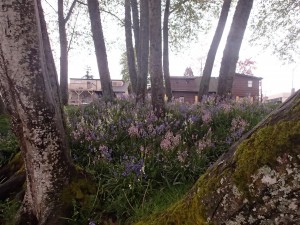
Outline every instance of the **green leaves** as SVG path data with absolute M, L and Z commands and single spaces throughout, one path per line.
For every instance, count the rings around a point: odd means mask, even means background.
M 300 50 L 299 44 L 300 36 L 300 25 L 299 27 L 300 13 L 299 15 L 300 7 L 298 1 L 275 0 L 260 0 L 255 4 L 254 9 L 254 13 L 251 24 L 252 30 L 252 37 L 250 41 L 251 43 L 256 45 L 260 45 L 266 49 L 270 49 L 276 56 L 283 60 L 287 62 L 293 62 L 296 58 Z

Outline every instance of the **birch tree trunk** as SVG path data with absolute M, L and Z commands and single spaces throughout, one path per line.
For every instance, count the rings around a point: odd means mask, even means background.
M 113 92 L 108 63 L 105 43 L 104 38 L 101 21 L 100 13 L 99 4 L 98 0 L 89 0 L 87 1 L 88 5 L 88 10 L 90 18 L 91 24 L 91 29 L 93 37 L 96 55 L 99 74 L 100 74 L 100 78 L 102 93 L 103 97 L 109 100 L 111 100 L 114 96 L 114 92 Z
M 170 0 L 166 0 L 166 4 L 164 13 L 163 28 L 163 71 L 165 83 L 165 87 L 167 99 L 170 102 L 172 99 L 172 94 L 170 78 L 169 63 L 169 29 L 168 22 L 169 24 L 170 5 Z
M 231 0 L 224 0 L 218 23 L 212 42 L 209 50 L 207 56 L 203 72 L 203 75 L 200 84 L 199 88 L 198 97 L 199 101 L 200 101 L 203 95 L 207 95 L 209 90 L 209 85 L 212 71 L 215 59 L 215 58 L 223 33 L 226 23 L 229 11 L 230 10 Z
M 160 117 L 164 115 L 165 110 L 164 97 L 163 77 L 162 66 L 162 45 L 161 22 L 161 0 L 149 0 L 149 27 L 150 49 L 150 67 L 151 89 L 151 94 L 152 106 L 156 116 Z
M 239 53 L 242 42 L 247 25 L 248 20 L 253 4 L 253 0 L 239 0 L 236 8 L 230 30 L 228 36 L 225 48 L 223 54 L 219 76 L 217 95 L 224 96 L 231 95 L 231 91 L 236 68 L 236 64 L 239 57 Z
M 46 225 L 65 224 L 60 218 L 64 212 L 63 204 L 61 200 L 61 193 L 63 189 L 69 182 L 72 165 L 69 154 L 64 127 L 64 123 L 61 108 L 57 99 L 59 99 L 57 77 L 55 80 L 56 72 L 51 61 L 49 66 L 46 61 L 51 55 L 45 55 L 50 48 L 45 41 L 47 34 L 44 29 L 43 18 L 40 21 L 39 15 L 43 15 L 41 11 L 40 1 L 22 1 L 12 0 L 6 3 L 1 2 L 0 21 L 0 90 L 13 121 L 13 128 L 20 144 L 26 172 L 26 192 L 20 212 L 17 224 Z
M 130 0 L 125 0 L 125 28 L 126 46 L 127 62 L 128 66 L 128 70 L 132 88 L 133 93 L 136 94 L 137 90 L 137 75 L 136 66 L 135 57 L 132 40 L 132 33 L 131 24 L 132 26 L 131 19 Z
M 140 50 L 139 48 L 140 53 L 138 59 L 138 82 L 137 97 L 137 101 L 144 101 L 146 96 L 147 88 L 148 67 L 149 59 L 149 4 L 148 0 L 141 0 L 140 3 L 140 29 L 139 38 Z

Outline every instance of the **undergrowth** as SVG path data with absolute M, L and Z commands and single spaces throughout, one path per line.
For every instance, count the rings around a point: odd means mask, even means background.
M 149 101 L 144 104 L 136 104 L 133 98 L 122 98 L 109 103 L 101 100 L 88 105 L 78 107 L 70 106 L 66 108 L 69 144 L 71 149 L 73 159 L 76 164 L 90 173 L 98 183 L 96 195 L 88 197 L 88 203 L 83 209 L 79 202 L 73 201 L 73 215 L 69 218 L 62 218 L 72 225 L 131 224 L 167 207 L 181 198 L 194 183 L 219 156 L 228 150 L 230 146 L 274 109 L 274 106 L 248 102 L 221 101 L 217 98 L 208 98 L 197 104 L 191 105 L 175 102 L 167 104 L 165 118 L 159 118 L 155 116 Z M 6 163 L 17 151 L 17 142 L 10 130 L 9 118 L 0 115 L 0 152 L 1 156 L 0 167 Z M 10 216 L 18 203 L 0 202 L 0 217 L 3 221 Z

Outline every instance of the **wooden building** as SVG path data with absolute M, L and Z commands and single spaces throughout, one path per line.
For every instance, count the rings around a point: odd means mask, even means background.
M 70 78 L 70 81 L 68 89 L 69 89 L 69 105 L 76 105 L 87 104 L 93 101 L 93 99 L 99 98 L 102 94 L 100 79 L 90 79 L 74 78 Z M 126 82 L 122 80 L 112 80 L 112 86 L 113 90 L 117 97 L 128 94 L 128 88 L 129 82 Z
M 170 79 L 171 81 L 171 87 L 174 98 L 182 102 L 194 103 L 198 101 L 197 94 L 198 96 L 199 86 L 201 81 L 201 77 L 172 76 Z M 236 99 L 243 98 L 249 98 L 255 101 L 261 101 L 261 82 L 262 78 L 258 77 L 241 74 L 236 73 L 234 77 L 232 91 L 232 97 Z M 214 94 L 217 92 L 218 82 L 218 77 L 211 77 L 209 87 L 209 94 Z

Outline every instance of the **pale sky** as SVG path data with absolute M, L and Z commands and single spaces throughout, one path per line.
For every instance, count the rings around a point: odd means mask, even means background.
M 286 92 L 291 92 L 292 84 L 297 91 L 300 87 L 300 64 L 299 66 L 300 56 L 299 59 L 298 64 L 289 64 L 285 65 L 275 56 L 269 52 L 261 52 L 258 47 L 252 47 L 244 40 L 240 53 L 240 59 L 243 60 L 247 58 L 250 58 L 255 61 L 257 69 L 254 71 L 254 75 L 263 78 L 262 84 L 263 94 L 265 96 Z M 204 47 L 200 43 L 195 43 L 188 49 L 181 53 L 170 53 L 170 70 L 171 76 L 182 76 L 186 68 L 190 66 L 193 71 L 195 76 L 200 76 L 201 61 L 202 59 L 202 67 L 204 67 L 205 59 L 205 54 L 207 53 L 209 45 Z M 80 78 L 85 74 L 86 68 L 89 64 L 94 78 L 98 78 L 98 74 L 95 56 L 86 52 L 81 52 L 81 54 L 71 55 L 70 60 L 69 77 L 76 78 Z M 123 51 L 122 49 L 111 47 L 109 47 L 107 52 L 110 72 L 112 79 L 122 79 L 121 75 L 120 57 Z M 227 37 L 226 36 L 220 46 L 213 71 L 213 76 L 218 76 L 224 47 L 224 43 Z
M 244 60 L 250 58 L 255 61 L 257 69 L 254 71 L 254 75 L 263 78 L 262 84 L 263 94 L 265 96 L 291 91 L 292 85 L 297 91 L 300 87 L 300 56 L 296 61 L 299 66 L 293 64 L 285 65 L 270 52 L 261 50 L 260 46 L 252 47 L 249 45 L 247 40 L 250 32 L 248 28 L 245 35 L 240 53 L 240 60 Z M 193 43 L 186 49 L 180 52 L 170 52 L 170 70 L 171 76 L 182 76 L 186 68 L 190 66 L 196 76 L 200 76 L 201 60 L 204 67 L 206 55 L 216 26 L 213 26 L 212 31 L 208 34 L 205 35 L 200 33 L 198 43 Z M 110 74 L 112 79 L 121 79 L 121 70 L 120 61 L 121 55 L 124 51 L 125 47 L 125 36 L 124 29 L 115 24 L 103 25 L 105 39 L 110 40 L 107 46 L 107 50 Z M 83 49 L 70 52 L 69 61 L 69 78 L 79 78 L 85 75 L 87 66 L 91 66 L 91 71 L 95 78 L 99 78 L 95 55 Z M 218 76 L 219 72 L 220 64 L 230 24 L 232 19 L 229 17 L 227 21 L 227 26 L 224 32 L 215 62 L 215 66 L 213 71 L 212 76 Z M 55 52 L 59 52 L 57 46 Z M 58 57 L 56 57 L 56 62 L 58 62 Z M 56 68 L 59 68 L 58 63 Z

